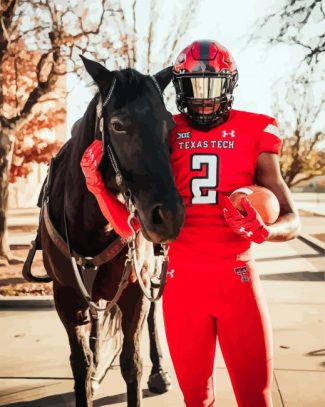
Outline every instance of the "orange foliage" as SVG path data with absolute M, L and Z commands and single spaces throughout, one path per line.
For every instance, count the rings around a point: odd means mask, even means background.
M 25 122 L 16 134 L 13 160 L 10 172 L 10 182 L 15 182 L 17 177 L 25 177 L 31 172 L 31 162 L 44 163 L 48 163 L 54 154 L 58 151 L 62 144 L 62 142 L 56 141 L 52 142 L 41 136 L 42 130 L 51 130 L 60 124 L 64 123 L 66 114 L 65 109 L 61 107 L 54 111 L 48 112 L 39 112 L 31 119 Z
M 11 45 L 10 51 L 6 55 L 2 63 L 3 75 L 4 109 L 5 116 L 9 118 L 10 117 L 16 116 L 23 107 L 29 95 L 37 84 L 37 80 L 36 67 L 40 57 L 39 53 L 31 51 L 27 51 L 23 42 L 19 41 Z
M 63 143 L 57 142 L 58 141 L 49 143 L 45 141 L 40 141 L 39 137 L 32 136 L 33 145 L 28 148 L 23 148 L 16 142 L 14 152 L 15 156 L 11 167 L 9 181 L 14 183 L 18 177 L 27 177 L 31 170 L 31 162 L 48 163 L 55 154 L 59 149 Z
M 26 177 L 30 172 L 32 167 L 31 162 L 44 163 L 48 163 L 53 155 L 58 151 L 62 143 L 57 141 L 50 141 L 41 135 L 43 130 L 52 130 L 66 121 L 66 109 L 61 102 L 45 102 L 33 108 L 31 115 L 16 128 L 14 136 L 15 140 L 12 164 L 9 178 L 10 182 L 15 182 L 17 177 Z M 7 53 L 2 65 L 3 71 L 3 81 L 4 101 L 3 110 L 7 118 L 19 116 L 30 94 L 39 84 L 42 80 L 42 76 L 46 75 L 51 63 L 50 59 L 44 63 L 37 76 L 38 65 L 42 54 L 38 52 L 27 50 L 22 40 L 12 45 L 10 53 Z M 46 97 L 48 98 L 58 99 L 58 95 L 53 92 Z

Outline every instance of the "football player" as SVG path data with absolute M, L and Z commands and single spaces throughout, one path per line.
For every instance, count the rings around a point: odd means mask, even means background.
M 163 298 L 163 311 L 168 344 L 178 380 L 187 407 L 208 407 L 214 404 L 213 372 L 216 344 L 218 340 L 230 377 L 238 405 L 244 407 L 272 407 L 271 390 L 273 359 L 272 332 L 268 310 L 251 249 L 252 242 L 261 243 L 265 241 L 287 241 L 297 236 L 300 226 L 299 217 L 288 188 L 281 176 L 278 157 L 281 145 L 281 137 L 275 119 L 265 115 L 232 109 L 233 93 L 237 83 L 238 73 L 234 60 L 228 51 L 216 41 L 200 40 L 192 43 L 179 54 L 172 69 L 173 82 L 176 90 L 176 103 L 180 114 L 173 116 L 176 124 L 170 135 L 170 159 L 177 187 L 186 205 L 186 217 L 184 226 L 178 238 L 169 245 L 169 270 Z M 280 216 L 273 225 L 265 225 L 260 216 L 245 198 L 241 202 L 247 213 L 241 214 L 231 203 L 228 197 L 235 189 L 254 184 L 263 186 L 274 192 L 280 204 Z M 101 158 L 101 146 L 98 140 L 97 145 L 85 154 L 83 166 L 88 188 L 95 193 L 103 213 L 113 225 L 109 194 L 101 181 L 97 166 Z M 126 237 L 131 234 L 127 224 L 127 211 L 119 229 Z M 117 209 L 121 220 L 125 209 L 121 206 Z
M 267 306 L 251 251 L 251 242 L 261 243 L 265 241 L 285 241 L 296 237 L 299 229 L 299 218 L 288 189 L 281 175 L 278 157 L 281 145 L 281 137 L 275 119 L 265 115 L 232 109 L 234 91 L 238 77 L 236 65 L 229 51 L 215 41 L 202 40 L 193 42 L 179 54 L 173 67 L 173 81 L 176 92 L 176 103 L 180 114 L 174 116 L 176 125 L 172 131 L 170 143 L 171 153 L 170 157 L 177 187 L 186 205 L 185 223 L 177 240 L 170 245 L 170 270 L 163 298 L 163 310 L 168 344 L 176 373 L 187 407 L 212 406 L 214 401 L 213 380 L 213 368 L 217 338 L 219 343 L 239 406 L 248 407 L 258 407 L 271 406 L 271 385 L 273 360 L 272 333 Z M 266 226 L 259 215 L 245 198 L 242 203 L 246 211 L 246 217 L 232 205 L 228 197 L 237 188 L 254 184 L 263 186 L 273 191 L 280 203 L 281 213 L 275 224 Z

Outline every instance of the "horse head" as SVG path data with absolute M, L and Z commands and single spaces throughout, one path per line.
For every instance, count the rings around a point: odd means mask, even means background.
M 100 64 L 82 57 L 86 69 L 98 86 L 101 102 L 100 107 L 103 124 L 103 144 L 105 153 L 99 168 L 106 186 L 116 193 L 121 192 L 126 189 L 131 195 L 141 227 L 143 235 L 149 240 L 155 243 L 161 243 L 171 241 L 177 237 L 184 222 L 184 206 L 181 198 L 176 188 L 169 159 L 169 134 L 174 125 L 172 115 L 166 110 L 162 96 L 162 92 L 171 80 L 171 68 L 164 69 L 152 77 L 148 75 L 144 75 L 133 69 L 126 69 L 119 71 L 110 71 Z M 115 176 L 116 168 L 121 172 L 124 188 Z M 116 162 L 115 166 L 109 156 L 110 151 Z

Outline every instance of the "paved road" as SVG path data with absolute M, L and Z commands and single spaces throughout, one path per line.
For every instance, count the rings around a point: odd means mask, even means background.
M 324 259 L 312 249 L 298 240 L 282 244 L 266 243 L 257 247 L 256 254 L 260 264 L 261 278 L 267 297 L 273 323 L 275 354 L 275 365 L 273 389 L 273 397 L 274 407 L 286 406 L 291 407 L 320 407 L 325 405 L 325 377 L 324 373 L 325 339 L 324 313 L 325 309 Z M 73 406 L 73 385 L 68 358 L 68 345 L 65 332 L 54 310 L 0 310 L 0 324 L 2 331 L 0 338 L 0 405 L 11 407 L 25 406 L 30 407 L 56 407 Z M 143 335 L 142 346 L 145 368 L 143 383 L 144 393 L 144 407 L 159 406 L 179 407 L 183 405 L 181 394 L 172 367 L 163 330 L 163 323 L 160 319 L 160 327 L 163 344 L 164 364 L 173 378 L 173 390 L 162 396 L 154 396 L 147 390 L 146 382 L 150 369 L 147 333 Z M 120 374 L 118 366 L 114 366 L 103 382 L 93 406 L 126 406 L 125 397 L 125 386 Z M 236 406 L 229 379 L 223 360 L 218 349 L 215 369 L 217 398 L 216 407 L 232 407 Z

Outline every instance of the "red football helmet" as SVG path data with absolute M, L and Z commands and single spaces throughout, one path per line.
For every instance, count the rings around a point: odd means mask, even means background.
M 173 81 L 176 91 L 176 102 L 178 110 L 189 118 L 196 126 L 208 128 L 218 124 L 227 117 L 232 105 L 233 99 L 233 93 L 238 77 L 237 69 L 233 59 L 228 50 L 215 41 L 207 40 L 200 40 L 194 42 L 188 46 L 179 54 L 173 67 Z

